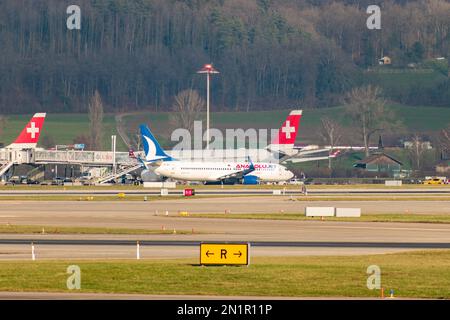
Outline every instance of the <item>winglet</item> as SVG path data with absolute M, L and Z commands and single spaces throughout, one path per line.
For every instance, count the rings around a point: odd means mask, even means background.
M 249 169 L 252 171 L 256 170 L 255 169 L 254 165 L 249 155 L 248 157 L 248 161 L 250 164 Z
M 140 156 L 137 157 L 138 162 L 140 162 L 142 166 L 146 169 L 148 169 L 148 167 L 146 163 L 144 162 Z
M 250 157 L 250 156 L 247 157 L 249 164 L 250 162 L 249 168 L 244 170 L 243 172 L 243 176 L 244 176 L 254 171 L 255 171 L 255 167 Z

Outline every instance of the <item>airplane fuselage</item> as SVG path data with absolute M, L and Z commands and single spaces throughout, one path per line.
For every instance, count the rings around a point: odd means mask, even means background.
M 173 161 L 163 162 L 154 172 L 159 175 L 179 180 L 190 181 L 202 181 L 209 182 L 218 181 L 225 176 L 232 176 L 233 174 L 249 168 L 250 164 L 245 162 L 195 162 Z M 257 177 L 259 181 L 266 182 L 277 182 L 289 180 L 295 175 L 285 167 L 281 165 L 272 163 L 254 163 L 255 170 L 247 175 Z

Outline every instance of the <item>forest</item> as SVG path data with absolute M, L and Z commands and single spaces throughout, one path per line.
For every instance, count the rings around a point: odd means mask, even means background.
M 228 111 L 265 110 L 298 106 L 305 108 L 320 108 L 339 105 L 345 93 L 368 82 L 378 81 L 369 71 L 379 67 L 378 60 L 385 54 L 392 59 L 391 71 L 426 66 L 442 73 L 438 81 L 429 86 L 393 87 L 386 91 L 387 99 L 410 105 L 450 106 L 450 84 L 447 67 L 432 62 L 450 57 L 450 2 L 443 0 L 406 1 L 280 0 L 79 0 L 75 2 L 81 9 L 81 30 L 68 30 L 66 8 L 75 1 L 57 0 L 5 0 L 0 2 L 0 114 L 16 114 L 40 111 L 70 113 L 87 112 L 89 99 L 97 89 L 102 98 L 106 112 L 137 110 L 159 111 L 170 110 L 176 93 L 188 89 L 205 90 L 205 77 L 196 73 L 205 63 L 212 63 L 220 73 L 212 78 L 212 100 L 215 110 Z M 371 3 L 381 6 L 381 30 L 370 30 L 365 23 L 369 16 L 366 10 Z

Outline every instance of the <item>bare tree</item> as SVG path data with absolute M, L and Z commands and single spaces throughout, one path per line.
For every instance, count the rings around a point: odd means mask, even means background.
M 90 140 L 90 139 L 87 135 L 83 134 L 76 136 L 73 140 L 73 144 L 84 144 L 85 146 L 89 146 Z
M 385 130 L 392 126 L 391 118 L 393 118 L 391 113 L 385 107 L 386 102 L 382 96 L 382 92 L 380 88 L 371 85 L 353 89 L 346 97 L 346 111 L 354 121 L 359 130 L 365 149 L 366 156 L 369 156 L 369 146 L 371 137 L 376 133 Z
M 171 116 L 171 120 L 174 121 L 177 126 L 187 129 L 191 132 L 193 129 L 194 121 L 201 119 L 201 112 L 203 111 L 205 104 L 204 100 L 201 98 L 197 91 L 189 89 L 180 92 L 174 97 L 175 102 L 172 108 L 173 112 Z
M 342 129 L 340 125 L 334 120 L 330 118 L 326 117 L 325 117 L 321 120 L 322 124 L 322 128 L 321 135 L 324 142 L 330 146 L 330 155 L 333 151 L 335 145 L 336 146 L 340 141 L 342 137 Z M 329 161 L 328 166 L 330 170 L 332 168 L 331 163 L 332 158 L 328 158 Z
M 411 161 L 412 165 L 415 170 L 421 170 L 423 162 L 423 157 L 426 150 L 426 149 L 423 142 L 418 134 L 415 134 L 412 139 L 412 144 L 409 150 L 409 157 Z
M 90 132 L 90 138 L 89 140 L 91 150 L 99 150 L 102 145 L 102 133 L 103 111 L 103 106 L 102 101 L 100 95 L 96 89 L 94 94 L 91 98 L 88 106 L 89 108 Z
M 54 139 L 53 136 L 47 134 L 43 136 L 41 140 L 42 141 L 41 143 L 44 148 L 48 148 L 55 147 L 56 144 Z
M 440 136 L 439 139 L 442 146 L 444 148 L 447 150 L 450 150 L 450 125 L 446 128 L 441 130 Z
M 438 139 L 439 147 L 444 155 L 445 155 L 447 158 L 450 153 L 450 125 L 448 125 L 447 128 L 443 129 L 440 131 Z

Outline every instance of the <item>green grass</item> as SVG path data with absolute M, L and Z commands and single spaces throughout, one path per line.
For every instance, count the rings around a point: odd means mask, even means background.
M 409 132 L 435 132 L 447 126 L 450 122 L 450 108 L 446 108 L 427 106 L 408 106 L 396 104 L 392 104 L 387 107 L 393 110 L 397 118 L 401 119 Z M 277 129 L 285 119 L 290 110 L 276 110 L 272 111 L 230 112 L 211 112 L 211 127 L 223 130 L 227 128 L 256 128 Z M 89 122 L 87 114 L 56 114 L 48 113 L 41 138 L 46 135 L 52 136 L 56 144 L 72 144 L 75 137 L 88 133 Z M 165 148 L 173 146 L 177 143 L 170 141 L 170 135 L 175 128 L 175 124 L 169 121 L 170 112 L 138 112 L 123 116 L 124 126 L 128 131 L 128 135 L 134 137 L 138 132 L 138 124 L 147 123 Z M 346 115 L 342 106 L 329 108 L 305 109 L 301 124 L 301 128 L 296 141 L 304 143 L 319 143 L 317 136 L 317 130 L 321 125 L 321 119 L 325 116 L 335 119 L 344 126 L 348 127 L 352 125 L 352 121 Z M 7 145 L 17 136 L 32 115 L 12 115 L 7 118 L 6 127 L 0 140 Z M 106 114 L 104 118 L 103 143 L 104 150 L 110 150 L 110 135 L 117 134 L 114 114 Z M 127 150 L 121 139 L 117 139 L 118 150 L 123 151 Z
M 402 214 L 394 213 L 392 214 L 370 214 L 362 215 L 358 218 L 348 218 L 324 217 L 324 220 L 329 221 L 356 222 L 396 222 L 419 223 L 433 223 L 450 224 L 450 215 L 407 214 L 409 213 Z M 239 213 L 217 214 L 203 214 L 205 213 L 198 214 L 194 213 L 187 218 L 199 218 L 244 219 L 267 220 L 287 220 L 310 221 L 321 221 L 321 217 L 306 217 L 304 213 L 257 213 L 253 214 L 251 213 L 243 214 Z
M 438 107 L 414 106 L 392 105 L 390 108 L 394 111 L 398 118 L 400 118 L 410 131 L 416 130 L 417 131 L 437 131 L 446 127 L 450 124 L 450 108 Z
M 414 70 L 408 69 L 402 69 L 380 67 L 374 68 L 373 72 L 366 72 L 366 79 L 370 82 L 376 85 L 381 86 L 385 93 L 390 93 L 407 92 L 413 88 L 422 87 L 430 87 L 446 81 L 447 77 L 443 73 L 436 70 L 426 68 Z
M 75 264 L 81 268 L 81 292 L 156 294 L 177 295 L 220 295 L 251 296 L 346 297 L 379 297 L 379 290 L 368 290 L 366 286 L 367 278 L 366 270 L 369 265 L 378 265 L 381 269 L 381 284 L 388 291 L 394 288 L 396 297 L 435 298 L 450 298 L 450 250 L 432 250 L 426 251 L 380 255 L 311 257 L 290 257 L 252 258 L 250 267 L 201 267 L 196 265 L 197 259 L 120 261 L 16 261 L 0 261 L 0 291 L 23 291 L 66 292 L 67 266 Z
M 0 224 L 0 234 L 100 234 L 123 235 L 143 235 L 166 234 L 172 234 L 174 230 L 159 230 L 141 229 L 119 228 L 78 227 L 51 226 L 27 225 L 22 225 Z M 177 234 L 191 234 L 193 231 L 177 230 Z

